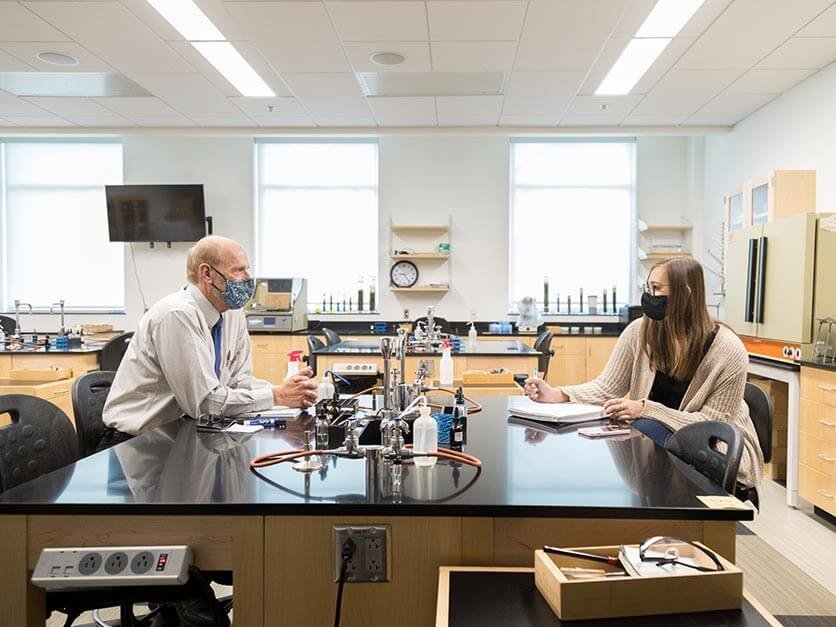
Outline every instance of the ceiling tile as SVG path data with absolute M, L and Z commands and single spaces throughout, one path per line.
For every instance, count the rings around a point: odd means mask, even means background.
M 456 116 L 479 115 L 497 115 L 501 112 L 504 98 L 501 96 L 445 96 L 436 98 L 436 103 L 438 115 L 451 117 Z
M 254 122 L 247 117 L 243 116 L 239 116 L 231 117 L 232 116 L 221 117 L 191 116 L 191 119 L 201 127 L 250 127 L 255 126 Z
M 260 127 L 273 128 L 315 128 L 316 124 L 313 119 L 307 116 L 270 116 L 266 117 L 254 116 L 250 119 Z
M 67 116 L 66 119 L 82 127 L 99 128 L 109 128 L 132 127 L 137 125 L 127 119 L 117 116 L 112 116 L 88 117 L 77 117 Z
M 688 118 L 681 126 L 685 127 L 696 126 L 732 126 L 739 121 L 739 116 L 732 114 L 715 114 L 707 115 L 695 115 Z
M 273 116 L 277 117 L 284 116 L 307 116 L 307 113 L 296 99 L 292 97 L 278 98 L 257 98 L 236 97 L 228 99 L 238 106 L 245 115 L 252 116 L 268 117 Z M 272 106 L 272 111 L 268 108 Z
M 804 37 L 816 37 L 823 36 L 832 37 L 836 36 L 836 3 L 820 15 L 804 28 L 797 33 L 797 36 Z
M 648 115 L 685 115 L 692 114 L 713 97 L 722 91 L 742 73 L 736 70 L 672 70 L 661 79 L 649 94 L 647 94 L 634 110 L 635 114 Z
M 311 112 L 319 123 L 319 116 L 369 116 L 370 112 L 354 74 L 346 73 L 322 73 L 318 74 L 285 74 L 283 77 L 297 98 L 307 110 Z
M 57 116 L 35 115 L 37 116 L 6 116 L 7 120 L 20 127 L 35 127 L 39 128 L 58 127 L 70 127 L 77 126 L 70 121 Z
M 197 73 L 177 74 L 145 73 L 137 73 L 127 76 L 136 82 L 180 113 L 189 116 L 234 116 L 240 113 L 239 109 L 225 98 L 206 78 Z
M 752 69 L 747 72 L 730 86 L 725 93 L 734 94 L 778 94 L 782 93 L 812 74 L 816 70 L 808 69 Z
M 513 65 L 516 48 L 516 42 L 433 42 L 431 46 L 433 71 L 510 71 Z
M 579 127 L 586 126 L 618 126 L 624 118 L 624 114 L 603 114 L 599 115 L 566 115 L 560 121 L 559 126 L 564 127 L 568 127 L 575 126 Z
M 378 126 L 383 127 L 434 127 L 438 124 L 436 116 L 376 116 Z
M 335 2 L 326 2 L 327 9 L 342 40 L 363 42 L 380 41 L 428 41 L 426 10 L 423 1 L 407 0 L 392 1 L 386 0 L 359 1 L 342 0 Z
M 177 112 L 159 99 L 155 97 L 109 97 L 105 98 L 95 98 L 96 102 L 116 113 L 123 116 L 131 118 L 139 117 L 166 116 L 176 116 Z
M 146 24 L 161 38 L 166 41 L 183 41 L 182 35 L 152 7 L 148 0 L 118 0 L 124 5 L 135 15 Z M 246 39 L 245 35 L 236 21 L 228 11 L 227 6 L 223 0 L 195 0 L 201 10 L 222 33 L 227 40 L 234 41 Z
M 47 112 L 31 103 L 0 89 L 0 116 L 6 117 L 13 116 L 46 116 Z
M 709 102 L 698 111 L 696 115 L 700 116 L 725 115 L 737 116 L 736 121 L 748 115 L 774 98 L 775 94 L 721 94 Z
M 584 72 L 514 72 L 510 78 L 505 93 L 505 99 L 502 111 L 503 115 L 562 115 L 566 107 L 575 95 L 580 84 L 584 77 Z
M 28 64 L 16 56 L 0 48 L 0 72 L 15 71 L 31 71 L 35 69 L 33 65 Z M 0 44 L 4 49 L 7 44 Z
M 115 72 L 114 68 L 82 46 L 74 42 L 52 42 L 48 43 L 26 42 L 13 42 L 11 43 L 0 43 L 0 48 L 14 55 L 37 69 L 53 72 L 57 71 L 68 72 Z M 55 52 L 71 56 L 79 61 L 78 65 L 70 66 L 59 66 L 41 61 L 36 55 L 41 52 Z
M 247 39 L 256 43 L 259 49 L 275 70 L 279 72 L 337 72 L 350 70 L 347 61 L 324 5 L 318 2 L 248 2 L 227 4 L 228 9 L 247 35 Z
M 68 117 L 74 116 L 81 117 L 111 116 L 113 112 L 102 106 L 90 98 L 76 97 L 28 97 L 24 99 L 31 103 L 59 116 Z
M 376 127 L 376 123 L 373 118 L 365 116 L 317 116 L 315 120 L 318 126 L 327 127 L 367 127 L 371 128 Z
M 515 41 L 519 39 L 525 15 L 526 2 L 519 0 L 451 0 L 447 1 L 427 1 L 430 32 L 430 40 L 435 41 Z
M 627 4 L 627 0 L 597 0 L 593 2 L 578 0 L 535 0 L 530 2 L 523 29 L 514 70 L 557 71 L 587 71 L 601 50 Z
M 836 59 L 836 37 L 806 37 L 804 38 L 793 38 L 786 42 L 756 66 L 760 69 L 818 69 L 827 66 Z
M 677 65 L 677 69 L 748 69 L 830 4 L 831 0 L 794 0 L 790 2 L 783 0 L 735 0 L 686 53 Z
M 40 41 L 49 41 L 56 42 L 70 40 L 67 36 L 17 2 L 0 1 L 0 42 L 19 41 L 25 42 Z
M 355 72 L 422 72 L 431 71 L 430 52 L 430 46 L 428 42 L 350 42 L 343 45 Z M 371 55 L 378 52 L 395 52 L 404 56 L 404 62 L 398 65 L 386 66 L 375 63 L 370 60 Z
M 0 118 L 0 127 L 12 127 L 16 126 L 13 122 L 4 118 Z
M 197 126 L 195 122 L 183 116 L 135 116 L 130 118 L 133 122 L 142 127 L 168 128 L 175 127 L 192 127 Z
M 567 115 L 619 115 L 623 117 L 631 111 L 635 106 L 641 100 L 642 96 L 636 95 L 612 96 L 589 96 L 579 95 L 572 102 L 566 112 Z
M 424 97 L 368 97 L 367 102 L 374 116 L 379 119 L 380 117 L 431 116 L 434 118 L 436 114 L 435 101 L 433 97 L 426 96 Z
M 186 72 L 193 69 L 150 29 L 120 4 L 112 2 L 39 2 L 26 3 L 32 10 L 70 36 L 78 43 L 87 48 L 122 72 Z
M 438 126 L 460 127 L 477 126 L 498 126 L 499 122 L 499 115 L 449 116 L 444 116 L 438 115 Z
M 637 126 L 675 126 L 680 124 L 685 121 L 686 115 L 675 115 L 671 116 L 659 115 L 628 115 L 622 122 L 622 126 L 626 126 L 630 125 Z
M 500 126 L 521 126 L 546 127 L 555 126 L 559 120 L 559 116 L 530 116 L 508 115 L 502 115 L 500 118 Z

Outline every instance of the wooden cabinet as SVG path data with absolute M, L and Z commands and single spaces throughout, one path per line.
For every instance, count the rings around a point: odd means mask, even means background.
M 803 498 L 831 514 L 836 514 L 836 372 L 806 367 L 801 368 L 801 405 L 799 451 L 799 494 Z
M 595 378 L 602 371 L 610 356 L 613 348 L 618 338 L 589 336 L 579 337 L 555 335 L 551 347 L 555 354 L 551 359 L 547 379 L 548 384 L 555 386 L 564 386 L 580 384 Z
M 292 342 L 294 335 L 251 335 L 252 361 L 253 376 L 269 381 L 274 384 L 279 384 L 285 379 L 287 372 L 288 353 L 293 349 Z
M 618 340 L 618 337 L 606 337 L 596 338 L 587 338 L 586 365 L 586 379 L 591 380 L 600 375 L 603 371 L 607 363 Z

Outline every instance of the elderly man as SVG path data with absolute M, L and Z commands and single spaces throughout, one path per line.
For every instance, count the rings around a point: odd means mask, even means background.
M 142 318 L 117 373 L 103 411 L 104 422 L 108 429 L 101 441 L 100 448 L 111 446 L 143 431 L 169 422 L 184 414 L 194 417 L 202 415 L 237 415 L 245 412 L 265 410 L 275 405 L 307 407 L 316 401 L 316 386 L 308 369 L 277 386 L 251 375 L 251 346 L 244 316 L 240 310 L 253 294 L 253 285 L 247 254 L 236 241 L 217 236 L 208 236 L 196 243 L 189 251 L 186 264 L 188 283 L 185 288 L 160 300 Z

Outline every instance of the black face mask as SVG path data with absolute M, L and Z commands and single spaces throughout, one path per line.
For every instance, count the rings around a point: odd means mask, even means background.
M 646 292 L 641 295 L 641 306 L 644 314 L 650 319 L 658 321 L 664 319 L 667 311 L 668 299 L 668 295 L 652 295 Z

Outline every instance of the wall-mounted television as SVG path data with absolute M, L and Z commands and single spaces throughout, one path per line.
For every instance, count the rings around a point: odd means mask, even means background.
M 206 223 L 203 186 L 199 184 L 178 185 L 105 185 L 110 242 L 186 242 L 197 241 L 206 234 Z

